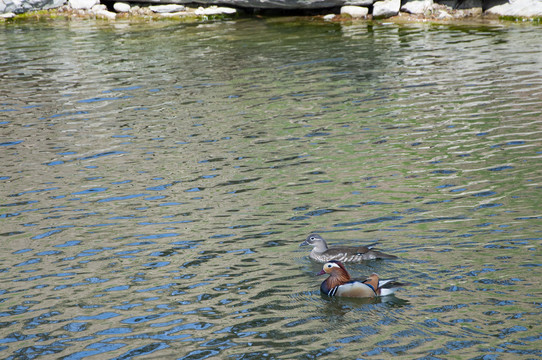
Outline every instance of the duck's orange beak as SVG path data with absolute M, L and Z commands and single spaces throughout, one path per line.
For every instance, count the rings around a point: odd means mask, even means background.
M 326 274 L 326 272 L 322 269 L 319 273 L 315 274 L 318 276 Z

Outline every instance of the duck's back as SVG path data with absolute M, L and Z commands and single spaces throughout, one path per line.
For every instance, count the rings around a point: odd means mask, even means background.
M 353 247 L 349 246 L 342 246 L 332 247 L 323 252 L 318 252 L 315 247 L 310 254 L 310 258 L 316 261 L 322 262 L 326 262 L 331 260 L 335 260 L 343 262 L 358 262 L 367 260 L 382 259 L 392 259 L 397 258 L 396 256 L 383 253 L 377 250 L 371 248 L 377 244 L 372 244 L 368 246 Z

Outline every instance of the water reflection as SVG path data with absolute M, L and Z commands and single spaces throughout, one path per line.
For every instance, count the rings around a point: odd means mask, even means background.
M 0 100 L 0 148 L 3 165 L 0 210 L 2 334 L 0 349 L 5 358 L 57 357 L 66 359 L 159 357 L 164 358 L 312 358 L 325 355 L 344 358 L 425 357 L 540 356 L 536 346 L 540 280 L 539 152 L 541 68 L 537 34 L 532 27 L 473 27 L 315 24 L 272 20 L 239 20 L 211 25 L 74 23 L 64 24 L 4 24 L 0 86 L 11 95 Z M 313 276 L 322 265 L 312 263 L 298 244 L 312 231 L 322 232 L 334 244 L 354 245 L 376 242 L 401 259 L 354 265 L 354 273 L 375 273 L 416 283 L 391 298 L 368 300 L 322 299 L 318 290 L 321 279 Z

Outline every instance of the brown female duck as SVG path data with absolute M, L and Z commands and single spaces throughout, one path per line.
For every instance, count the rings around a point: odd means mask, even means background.
M 319 262 L 326 262 L 332 260 L 337 260 L 343 262 L 357 262 L 376 259 L 396 259 L 397 256 L 386 254 L 373 248 L 377 244 L 372 244 L 365 246 L 359 246 L 355 247 L 351 246 L 337 246 L 329 248 L 325 240 L 320 235 L 312 233 L 308 236 L 304 242 L 299 245 L 302 246 L 309 245 L 313 247 L 309 256 L 312 259 Z

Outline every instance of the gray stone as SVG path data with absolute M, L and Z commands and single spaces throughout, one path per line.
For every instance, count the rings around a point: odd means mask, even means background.
M 501 1 L 489 0 L 485 5 L 487 13 L 505 16 L 531 17 L 542 16 L 542 0 L 510 0 L 504 3 Z
M 375 0 L 348 0 L 344 2 L 344 6 L 358 6 L 367 7 L 373 5 L 374 1 Z
M 439 0 L 438 3 L 440 5 L 448 7 L 451 9 L 453 9 L 456 7 L 459 0 Z
M 131 8 L 130 4 L 122 2 L 116 2 L 115 4 L 114 2 L 113 9 L 116 11 L 120 13 L 123 13 L 130 12 Z
M 347 15 L 353 18 L 366 18 L 368 14 L 369 10 L 365 7 L 355 6 L 342 6 L 340 10 L 341 15 Z
M 378 1 L 373 4 L 373 16 L 377 18 L 385 18 L 395 16 L 399 13 L 400 8 L 401 4 L 401 0 L 385 0 L 383 1 Z
M 99 4 L 99 0 L 69 0 L 68 2 L 71 8 L 76 9 L 80 9 L 87 10 L 98 4 Z
M 482 8 L 483 6 L 483 0 L 464 0 L 460 2 L 456 8 L 457 9 L 463 9 Z
M 467 9 L 478 8 L 482 8 L 482 6 L 483 0 L 439 0 L 438 2 L 439 4 L 447 6 L 452 9 L 457 10 Z
M 433 0 L 415 0 L 413 1 L 409 1 L 402 5 L 401 7 L 401 11 L 413 14 L 424 14 L 429 11 L 431 11 L 433 4 Z
M 150 10 L 156 13 L 171 13 L 183 11 L 185 10 L 185 6 L 177 4 L 168 4 L 164 5 L 160 5 L 150 6 L 149 7 Z
M 17 14 L 23 13 L 28 11 L 39 10 L 43 10 L 60 7 L 65 4 L 68 0 L 0 0 L 0 14 L 5 13 L 9 13 L 11 12 Z

